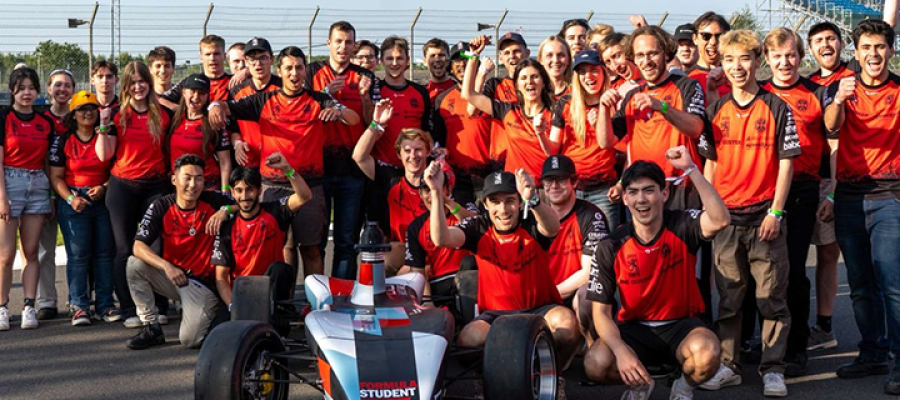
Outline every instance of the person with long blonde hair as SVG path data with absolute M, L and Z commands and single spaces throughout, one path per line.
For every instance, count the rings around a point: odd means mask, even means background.
M 121 78 L 121 105 L 113 110 L 102 110 L 97 149 L 98 159 L 105 161 L 115 157 L 108 186 L 107 205 L 112 221 L 113 233 L 116 244 L 116 254 L 114 266 L 115 289 L 125 321 L 125 327 L 136 328 L 141 327 L 129 289 L 126 274 L 126 264 L 131 252 L 140 219 L 151 202 L 170 191 L 171 186 L 168 180 L 164 151 L 165 138 L 171 118 L 167 110 L 159 104 L 156 93 L 152 89 L 153 77 L 148 67 L 140 61 L 133 61 L 125 66 Z M 158 303 L 167 301 L 159 299 Z
M 593 203 L 601 209 L 613 228 L 619 224 L 619 208 L 611 202 L 607 194 L 610 187 L 614 185 L 617 179 L 615 168 L 615 150 L 601 148 L 595 135 L 596 123 L 609 115 L 600 115 L 600 106 L 601 96 L 609 89 L 609 81 L 606 70 L 597 52 L 592 50 L 585 50 L 577 54 L 574 61 L 575 72 L 570 82 L 570 95 L 564 97 L 555 107 L 553 123 L 549 138 L 554 147 L 574 161 L 577 173 L 577 197 Z
M 557 101 L 563 96 L 570 92 L 569 81 L 572 75 L 572 55 L 570 49 L 564 40 L 558 36 L 550 36 L 539 45 L 537 59 L 544 67 L 549 77 L 554 99 Z

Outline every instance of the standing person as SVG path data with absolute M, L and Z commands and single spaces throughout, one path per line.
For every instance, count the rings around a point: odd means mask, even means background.
M 280 153 L 293 168 L 285 174 L 271 166 L 263 164 L 260 169 L 264 180 L 263 199 L 269 201 L 289 196 L 292 192 L 290 177 L 295 173 L 300 174 L 311 188 L 313 195 L 312 201 L 304 205 L 292 220 L 293 241 L 288 256 L 298 250 L 303 263 L 304 274 L 322 274 L 324 268 L 319 246 L 325 231 L 325 207 L 322 181 L 324 174 L 324 153 L 326 125 L 338 123 L 357 125 L 360 119 L 355 112 L 323 93 L 304 89 L 306 74 L 306 64 L 305 55 L 299 47 L 289 46 L 280 51 L 276 63 L 284 84 L 279 91 L 258 93 L 245 98 L 224 103 L 215 102 L 210 105 L 211 120 L 216 127 L 224 126 L 227 115 L 237 120 L 259 121 L 262 144 L 260 157 L 264 160 L 274 153 Z
M 697 46 L 693 41 L 694 29 L 694 25 L 690 23 L 679 25 L 674 32 L 674 38 L 677 43 L 677 50 L 675 56 L 680 62 L 682 71 L 687 71 L 693 68 L 696 64 L 700 56 Z
M 241 73 L 247 69 L 244 52 L 246 44 L 243 42 L 234 42 L 228 49 L 226 55 L 226 59 L 228 62 L 231 74 L 234 75 Z
M 101 110 L 111 109 L 119 106 L 119 99 L 116 93 L 116 86 L 118 82 L 118 68 L 115 64 L 105 60 L 98 60 L 92 65 L 90 78 L 91 84 L 94 88 Z
M 37 73 L 29 67 L 19 67 L 9 75 L 9 90 L 12 96 L 12 107 L 0 111 L 0 163 L 4 173 L 0 181 L 0 220 L 5 222 L 0 224 L 0 331 L 10 330 L 8 305 L 13 275 L 13 266 L 17 253 L 17 238 L 20 245 L 24 266 L 21 273 L 24 296 L 24 306 L 20 325 L 22 329 L 34 329 L 39 326 L 35 301 L 40 273 L 38 262 L 38 250 L 42 226 L 53 212 L 50 193 L 50 182 L 45 172 L 47 152 L 54 134 L 54 122 L 34 109 L 33 105 L 38 96 L 40 83 Z
M 764 39 L 764 56 L 772 72 L 772 79 L 760 83 L 761 87 L 778 96 L 792 108 L 802 153 L 795 161 L 793 178 L 785 207 L 785 213 L 790 216 L 787 220 L 787 243 L 790 266 L 787 303 L 792 319 L 785 357 L 787 376 L 801 376 L 806 374 L 807 355 L 806 350 L 810 336 L 808 321 L 810 312 L 810 283 L 806 273 L 806 262 L 817 219 L 816 212 L 820 202 L 819 195 L 823 156 L 826 152 L 826 135 L 823 118 L 824 111 L 831 100 L 827 95 L 827 89 L 801 77 L 799 73 L 800 62 L 805 56 L 802 39 L 794 32 L 786 28 L 778 28 L 769 32 Z M 830 168 L 825 164 L 826 176 L 830 176 Z
M 66 273 L 70 305 L 72 309 L 71 322 L 73 326 L 90 325 L 91 286 L 89 276 L 93 276 L 96 315 L 108 322 L 120 321 L 122 317 L 113 300 L 113 266 L 115 255 L 115 246 L 109 214 L 105 200 L 111 162 L 100 160 L 96 150 L 98 137 L 97 128 L 100 122 L 99 113 L 99 103 L 95 95 L 82 90 L 74 96 L 70 104 L 71 113 L 65 117 L 66 131 L 55 138 L 49 152 L 50 178 L 52 186 L 58 194 L 57 211 L 67 255 Z
M 219 190 L 224 194 L 230 194 L 232 188 L 228 183 L 232 168 L 231 161 L 231 147 L 230 138 L 226 131 L 214 129 L 209 120 L 207 109 L 210 103 L 210 79 L 204 75 L 194 74 L 185 79 L 179 104 L 175 111 L 166 140 L 168 161 L 169 168 L 174 168 L 174 162 L 184 154 L 192 154 L 201 156 L 205 163 L 205 190 Z
M 356 43 L 355 52 L 352 62 L 356 65 L 375 73 L 380 60 L 379 55 L 379 49 L 373 42 L 366 40 L 361 40 Z
M 565 41 L 569 50 L 570 54 L 576 54 L 587 48 L 587 39 L 588 33 L 591 29 L 586 19 L 579 18 L 564 21 L 563 25 L 557 36 Z
M 759 373 L 763 378 L 763 395 L 781 397 L 788 395 L 783 376 L 785 369 L 784 359 L 791 319 L 786 303 L 789 268 L 783 216 L 793 174 L 793 159 L 800 154 L 800 145 L 790 107 L 775 95 L 759 87 L 755 78 L 762 51 L 759 40 L 753 31 L 740 30 L 727 33 L 721 40 L 724 73 L 731 84 L 733 91 L 711 105 L 707 112 L 710 128 L 699 142 L 700 154 L 707 158 L 704 174 L 720 194 L 731 215 L 731 224 L 717 235 L 714 240 L 716 286 L 720 297 L 717 325 L 717 333 L 722 343 L 721 365 L 715 376 L 700 387 L 709 391 L 740 384 L 740 351 L 743 304 L 745 292 L 755 291 L 758 308 L 763 319 L 761 336 L 763 344 Z M 755 288 L 748 285 L 751 274 L 756 281 Z
M 515 32 L 508 32 L 499 38 L 496 44 L 499 50 L 499 60 L 506 70 L 506 76 L 492 77 L 485 80 L 480 92 L 490 99 L 504 102 L 513 103 L 517 101 L 516 88 L 512 78 L 519 63 L 530 58 L 530 52 L 523 36 Z M 494 168 L 502 171 L 506 162 L 508 142 L 503 123 L 496 119 L 492 125 L 491 130 L 490 151 L 491 157 L 495 164 Z M 480 40 L 490 45 L 490 39 L 485 36 L 480 36 L 475 40 Z M 481 75 L 481 69 L 478 74 Z
M 679 366 L 683 374 L 672 386 L 669 400 L 691 400 L 696 386 L 713 376 L 719 365 L 720 344 L 715 335 L 698 316 L 703 313 L 704 305 L 695 280 L 695 268 L 700 244 L 712 239 L 729 224 L 729 213 L 715 189 L 706 181 L 684 146 L 678 146 L 666 152 L 674 168 L 685 170 L 695 183 L 706 210 L 668 210 L 665 205 L 669 191 L 663 170 L 652 161 L 637 161 L 623 172 L 624 200 L 634 217 L 601 242 L 593 256 L 588 298 L 592 304 L 593 328 L 603 340 L 594 342 L 585 356 L 585 372 L 591 380 L 607 383 L 622 382 L 630 386 L 622 399 L 641 400 L 649 398 L 656 384 L 646 370 L 647 365 L 669 364 Z M 618 297 L 622 301 L 616 318 L 612 312 Z
M 603 65 L 596 51 L 586 50 L 576 55 L 575 70 L 571 83 L 572 93 L 564 98 L 555 106 L 549 140 L 565 155 L 574 162 L 577 180 L 576 195 L 600 208 L 610 224 L 610 230 L 621 223 L 619 207 L 610 200 L 608 193 L 616 183 L 618 177 L 615 169 L 615 151 L 611 146 L 601 146 L 597 131 L 598 121 L 605 119 L 613 110 L 602 104 L 601 98 L 608 89 L 607 70 Z
M 537 59 L 544 68 L 550 78 L 550 82 L 553 92 L 553 97 L 556 102 L 565 95 L 570 93 L 569 81 L 572 75 L 572 55 L 576 53 L 570 53 L 569 47 L 566 44 L 559 36 L 550 36 L 541 43 L 538 49 Z
M 250 77 L 246 79 L 230 90 L 231 99 L 239 100 L 257 93 L 279 91 L 282 86 L 282 78 L 272 74 L 272 65 L 275 57 L 267 39 L 255 37 L 248 41 L 244 49 L 244 57 Z M 232 128 L 231 139 L 235 152 L 235 160 L 239 165 L 251 167 L 260 167 L 260 158 L 259 154 L 262 144 L 259 121 L 241 120 L 236 122 L 238 129 Z
M 492 116 L 496 120 L 502 123 L 508 154 L 504 170 L 513 171 L 524 169 L 533 176 L 539 176 L 543 162 L 549 154 L 555 154 L 557 150 L 547 136 L 551 122 L 553 102 L 549 84 L 550 80 L 545 70 L 537 61 L 528 59 L 517 63 L 512 80 L 515 84 L 516 102 L 512 103 L 496 100 L 484 93 L 477 93 L 473 87 L 478 63 L 477 57 L 469 58 L 461 91 L 461 97 L 481 111 Z M 488 42 L 485 37 L 477 37 L 469 44 L 471 53 L 479 56 Z
M 426 86 L 429 96 L 433 103 L 435 98 L 449 88 L 456 86 L 456 82 L 452 78 L 450 73 L 449 56 L 450 49 L 446 41 L 438 38 L 432 38 L 423 45 L 423 54 L 424 60 L 429 72 L 429 80 Z
M 200 40 L 199 45 L 203 74 L 209 78 L 211 84 L 210 95 L 211 101 L 225 101 L 230 99 L 229 86 L 232 76 L 225 71 L 225 42 L 222 37 L 215 35 L 207 35 Z M 184 79 L 159 96 L 159 102 L 170 110 L 175 108 L 179 103 L 181 99 L 181 92 L 186 81 Z
M 900 138 L 896 133 L 900 128 L 900 118 L 896 113 L 900 91 L 900 78 L 888 70 L 888 61 L 894 55 L 895 32 L 885 21 L 867 20 L 859 23 L 852 33 L 856 59 L 862 67 L 858 77 L 845 77 L 829 88 L 829 94 L 834 95 L 834 102 L 825 110 L 825 126 L 841 143 L 837 153 L 835 201 L 833 208 L 837 238 L 845 262 L 857 326 L 863 339 L 859 342 L 860 354 L 851 364 L 842 365 L 837 371 L 838 377 L 848 379 L 888 373 L 889 351 L 900 355 L 900 295 L 897 276 L 900 256 L 896 246 L 900 241 L 900 181 L 896 172 L 900 169 Z M 894 359 L 895 366 L 883 387 L 886 394 L 900 394 L 900 360 Z
M 40 276 L 37 293 L 36 306 L 38 310 L 37 320 L 47 320 L 55 318 L 58 314 L 58 297 L 56 287 L 56 243 L 58 228 L 57 218 L 47 220 L 41 230 L 38 255 L 40 270 Z M 54 131 L 58 136 L 68 130 L 63 124 L 63 120 L 69 113 L 69 103 L 74 93 L 75 85 L 74 76 L 67 70 L 54 70 L 49 76 L 47 89 L 51 102 L 51 107 L 43 113 L 54 122 Z
M 114 266 L 115 290 L 127 328 L 140 328 L 141 322 L 137 317 L 126 273 L 127 260 L 132 253 L 132 246 L 139 221 L 150 203 L 170 190 L 170 183 L 166 180 L 167 171 L 164 153 L 165 138 L 171 118 L 167 110 L 161 107 L 151 87 L 153 78 L 147 66 L 139 61 L 132 61 L 124 68 L 122 78 L 122 105 L 110 115 L 110 111 L 101 112 L 101 121 L 98 130 L 97 157 L 103 162 L 114 159 L 108 186 L 106 198 L 116 245 L 116 254 Z M 158 298 L 158 305 L 169 304 L 164 298 Z
M 431 196 L 444 196 L 446 209 L 435 211 L 444 213 L 447 223 L 451 226 L 457 225 L 463 220 L 477 214 L 464 208 L 450 198 L 455 181 L 455 177 L 449 166 L 445 162 L 440 162 L 442 172 L 445 176 L 443 185 L 439 191 L 432 192 L 430 187 L 426 184 L 420 184 L 418 189 L 420 198 L 427 211 L 415 218 L 408 226 L 405 236 L 405 248 L 404 267 L 398 273 L 416 272 L 422 274 L 426 279 L 423 291 L 424 296 L 448 297 L 453 298 L 456 294 L 455 278 L 458 272 L 465 263 L 473 261 L 471 252 L 464 249 L 454 249 L 437 246 L 432 239 L 430 230 Z M 437 299 L 432 302 L 436 306 L 446 305 L 454 308 L 455 300 Z
M 352 157 L 353 150 L 370 120 L 374 107 L 372 100 L 372 88 L 375 77 L 371 72 L 350 62 L 355 50 L 355 28 L 347 21 L 338 21 L 331 25 L 326 43 L 330 48 L 329 59 L 312 63 L 306 70 L 306 85 L 313 91 L 325 92 L 335 100 L 360 116 L 363 122 L 357 125 L 333 124 L 326 126 L 326 131 L 323 187 L 324 195 L 326 231 L 328 222 L 333 222 L 334 253 L 332 258 L 331 275 L 338 278 L 352 280 L 356 279 L 356 252 L 353 247 L 358 242 L 366 181 Z M 323 259 L 328 241 L 328 235 L 323 235 L 319 246 Z
M 397 36 L 390 36 L 383 41 L 381 47 L 381 60 L 384 65 L 385 73 L 384 79 L 377 83 L 381 98 L 392 100 L 392 104 L 395 109 L 394 117 L 385 126 L 384 138 L 377 143 L 373 151 L 374 159 L 400 168 L 402 164 L 395 151 L 393 145 L 402 130 L 408 128 L 416 128 L 427 132 L 431 132 L 431 116 L 432 110 L 430 97 L 426 88 L 405 78 L 404 74 L 409 67 L 409 46 L 406 40 Z
M 142 324 L 142 329 L 125 343 L 127 348 L 134 350 L 141 350 L 166 343 L 159 321 L 159 311 L 154 305 L 154 295 L 158 294 L 182 303 L 183 313 L 179 334 L 180 343 L 187 348 L 200 348 L 213 320 L 222 302 L 216 294 L 214 269 L 210 261 L 214 240 L 223 221 L 227 220 L 233 211 L 229 205 L 233 203 L 223 195 L 204 190 L 204 160 L 197 155 L 187 154 L 177 159 L 171 180 L 176 192 L 157 199 L 150 206 L 142 219 L 134 241 L 134 255 L 128 258 L 128 281 Z M 156 252 L 150 245 L 159 239 L 162 251 Z
M 154 78 L 153 87 L 154 85 L 154 91 L 158 96 L 162 96 L 165 92 L 171 89 L 173 85 L 172 80 L 174 73 L 174 66 L 176 62 L 176 54 L 171 48 L 164 46 L 158 46 L 149 52 L 146 61 L 151 72 Z
M 491 172 L 490 146 L 491 118 L 480 111 L 468 112 L 468 104 L 461 96 L 461 83 L 464 78 L 467 60 L 463 55 L 468 48 L 468 43 L 458 42 L 451 50 L 450 63 L 452 75 L 457 84 L 437 97 L 434 104 L 433 123 L 434 137 L 443 139 L 447 150 L 446 161 L 453 170 L 456 180 L 453 190 L 453 198 L 467 208 L 475 207 L 476 200 L 483 189 L 484 177 Z
M 693 24 L 694 28 L 693 40 L 699 52 L 699 57 L 693 67 L 687 70 L 687 76 L 697 81 L 703 89 L 707 105 L 711 105 L 721 97 L 725 96 L 730 90 L 730 82 L 724 75 L 721 65 L 721 36 L 731 30 L 730 24 L 720 15 L 710 11 L 697 18 Z
M 213 244 L 211 262 L 215 267 L 216 288 L 223 302 L 230 308 L 232 301 L 232 290 L 233 280 L 239 276 L 254 276 L 267 275 L 272 277 L 273 297 L 275 301 L 291 300 L 291 291 L 296 283 L 295 270 L 285 262 L 282 251 L 294 215 L 302 206 L 312 198 L 312 193 L 301 176 L 293 174 L 289 179 L 294 193 L 287 197 L 269 202 L 261 202 L 262 178 L 257 168 L 238 166 L 230 177 L 239 214 L 237 218 L 229 220 L 223 223 Z M 266 164 L 285 172 L 291 171 L 291 167 L 280 154 L 274 153 L 266 159 Z M 280 309 L 281 305 L 276 305 L 276 310 Z
M 574 162 L 564 155 L 552 155 L 543 163 L 541 183 L 548 203 L 560 218 L 560 230 L 548 251 L 548 260 L 554 283 L 565 305 L 573 310 L 579 322 L 583 334 L 589 345 L 598 338 L 588 328 L 591 320 L 591 306 L 586 300 L 588 279 L 591 267 L 591 260 L 598 243 L 610 233 L 609 224 L 604 214 L 597 206 L 576 197 L 577 174 Z
M 838 145 L 837 140 L 829 139 L 827 143 L 830 163 L 829 174 L 822 177 L 819 189 L 819 206 L 812 240 L 812 244 L 816 245 L 816 271 L 815 276 L 816 310 L 816 324 L 810 328 L 808 351 L 837 348 L 838 343 L 832 328 L 832 315 L 838 288 L 838 263 L 840 256 L 840 250 L 835 233 L 833 213 L 825 213 L 825 209 L 832 209 L 832 204 L 835 182 L 832 178 L 836 164 Z M 831 22 L 824 21 L 810 27 L 808 38 L 809 51 L 818 63 L 819 69 L 811 74 L 807 79 L 826 88 L 843 78 L 855 76 L 854 70 L 859 70 L 859 64 L 855 59 L 850 61 L 851 65 L 841 60 L 840 56 L 844 46 L 839 28 Z
M 403 264 L 403 253 L 408 227 L 415 218 L 427 211 L 419 195 L 419 187 L 423 185 L 422 176 L 427 164 L 427 157 L 433 148 L 434 142 L 429 133 L 417 128 L 404 128 L 394 142 L 395 155 L 403 162 L 403 168 L 399 169 L 377 161 L 372 153 L 379 142 L 386 140 L 385 127 L 395 115 L 393 101 L 387 97 L 376 104 L 371 124 L 354 147 L 353 158 L 374 189 L 378 188 L 383 192 L 385 215 L 369 219 L 377 221 L 384 232 L 388 232 L 388 238 L 392 247 L 390 254 L 385 259 L 390 272 L 396 272 Z

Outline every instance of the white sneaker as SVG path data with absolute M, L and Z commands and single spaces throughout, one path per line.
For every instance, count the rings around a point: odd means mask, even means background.
M 37 318 L 37 312 L 34 307 L 30 306 L 26 306 L 22 312 L 21 329 L 36 329 L 39 325 Z
M 167 325 L 169 324 L 169 320 L 167 316 L 162 314 L 159 314 L 157 318 L 157 322 L 161 325 Z
M 124 321 L 124 326 L 129 329 L 135 329 L 139 328 L 143 326 L 143 324 L 139 317 L 135 316 L 128 318 Z
M 5 307 L 0 307 L 0 331 L 7 331 L 10 329 L 9 318 L 9 312 L 8 308 L 4 306 Z
M 719 369 L 713 377 L 698 386 L 700 389 L 714 391 L 719 390 L 724 387 L 740 385 L 742 381 L 741 375 L 737 374 L 730 368 L 724 365 L 720 365 Z
M 620 400 L 648 400 L 653 391 L 655 387 L 655 381 L 651 381 L 651 383 L 647 385 L 643 385 L 635 387 L 629 387 L 629 389 L 624 392 Z
M 785 397 L 788 393 L 783 374 L 775 372 L 770 372 L 763 375 L 764 390 L 763 395 L 769 397 Z

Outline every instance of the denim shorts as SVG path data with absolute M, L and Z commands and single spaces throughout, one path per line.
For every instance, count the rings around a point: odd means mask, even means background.
M 11 218 L 17 218 L 24 214 L 30 215 L 51 214 L 50 193 L 50 182 L 44 170 L 34 170 L 22 169 L 11 167 L 4 167 L 6 193 L 11 206 Z

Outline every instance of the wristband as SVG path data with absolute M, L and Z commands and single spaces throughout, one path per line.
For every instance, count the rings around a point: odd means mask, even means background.
M 661 100 L 661 111 L 660 109 L 661 114 L 666 115 L 668 111 L 668 106 L 667 102 L 663 100 L 662 102 Z
M 835 200 L 834 199 L 834 195 L 835 194 L 831 193 L 826 196 L 826 200 L 834 204 Z
M 489 71 L 484 67 L 479 67 L 478 72 L 482 74 L 488 73 Z
M 97 128 L 100 133 L 105 133 L 109 131 L 109 127 L 105 125 L 101 125 Z
M 220 104 L 219 100 L 214 102 L 210 103 L 208 107 L 207 108 L 208 111 L 211 111 L 213 107 L 221 105 Z
M 460 56 L 469 60 L 474 60 L 478 59 L 478 55 L 473 52 L 469 51 L 462 51 L 464 52 L 460 53 Z
M 74 194 L 70 194 L 66 199 L 67 204 L 71 205 L 75 197 L 75 195 Z
M 226 184 L 221 186 L 223 192 L 225 192 L 232 189 L 232 187 L 230 185 Z
M 785 214 L 784 211 L 774 209 L 770 208 L 767 212 L 767 215 L 774 218 L 775 220 L 781 222 Z
M 450 211 L 452 215 L 458 215 L 461 209 L 461 207 L 459 203 L 458 202 L 456 206 L 454 209 Z
M 292 168 L 287 171 L 284 172 L 284 174 L 287 178 L 291 179 L 293 178 L 295 174 L 295 170 Z
M 373 120 L 370 124 L 370 128 L 383 132 L 384 132 L 384 126 L 374 121 Z

